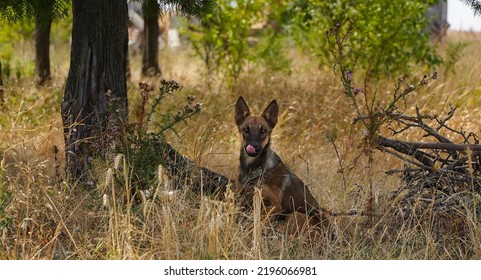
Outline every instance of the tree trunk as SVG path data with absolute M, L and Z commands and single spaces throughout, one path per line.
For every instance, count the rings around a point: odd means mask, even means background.
M 128 22 L 127 1 L 123 0 L 73 0 L 73 24 L 70 68 L 66 84 L 65 94 L 62 103 L 62 120 L 63 120 L 67 170 L 71 180 L 78 180 L 89 183 L 88 168 L 94 157 L 104 155 L 108 148 L 115 144 L 115 139 L 119 134 L 119 122 L 127 121 L 127 104 L 126 69 L 128 41 L 127 26 Z
M 432 40 L 435 41 L 443 42 L 447 35 L 447 29 L 449 28 L 449 24 L 447 20 L 447 1 L 443 0 L 440 0 L 436 3 L 431 5 L 427 10 L 426 15 L 428 22 L 426 29 Z
M 143 36 L 144 38 L 142 64 L 142 75 L 148 75 L 152 76 L 162 74 L 158 62 L 158 54 L 159 44 L 158 40 L 160 33 L 158 22 L 158 15 L 159 5 L 157 1 L 148 1 L 144 1 L 143 9 L 144 11 L 145 22 Z
M 41 86 L 45 84 L 50 78 L 50 58 L 49 53 L 50 39 L 50 35 L 52 20 L 50 16 L 46 19 L 40 21 L 37 15 L 35 22 L 35 67 L 36 81 L 37 85 Z M 48 10 L 44 15 L 48 15 Z

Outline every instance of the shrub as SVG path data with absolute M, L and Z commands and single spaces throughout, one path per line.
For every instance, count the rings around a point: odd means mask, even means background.
M 159 164 L 163 163 L 164 160 L 160 152 L 163 147 L 159 147 L 159 143 L 163 143 L 165 139 L 165 132 L 170 131 L 175 132 L 174 128 L 178 123 L 183 122 L 200 112 L 200 103 L 195 103 L 195 96 L 187 96 L 187 104 L 174 113 L 169 111 L 159 112 L 159 107 L 164 99 L 168 96 L 178 92 L 181 88 L 177 82 L 163 80 L 156 94 L 155 90 L 152 86 L 142 83 L 140 85 L 140 93 L 142 101 L 138 110 L 137 122 L 127 125 L 124 141 L 116 152 L 123 154 L 132 169 L 132 180 L 131 184 L 134 189 L 142 189 L 150 186 L 152 181 L 155 180 Z
M 206 65 L 207 75 L 220 74 L 230 83 L 235 83 L 246 66 L 248 62 L 260 62 L 275 71 L 288 69 L 288 61 L 282 57 L 282 34 L 273 30 L 266 22 L 266 17 L 276 14 L 282 5 L 263 0 L 259 1 L 244 0 L 238 1 L 220 0 L 218 4 L 218 8 L 202 17 L 199 23 L 190 23 L 187 33 L 196 55 L 200 57 Z M 255 24 L 264 25 L 257 33 L 252 28 Z
M 349 46 L 346 50 L 347 63 L 351 69 L 361 69 L 370 73 L 369 78 L 376 77 L 380 74 L 391 76 L 395 76 L 408 71 L 416 64 L 426 65 L 431 67 L 441 63 L 441 59 L 435 52 L 435 48 L 429 42 L 429 37 L 425 30 L 427 23 L 426 12 L 428 7 L 437 1 L 396 0 L 392 1 L 369 0 L 359 1 L 332 1 L 314 0 L 310 1 L 300 0 L 289 9 L 293 20 L 293 27 L 296 40 L 299 44 L 317 57 L 321 63 L 327 64 L 331 57 L 328 44 L 325 35 L 331 27 L 339 25 L 347 20 L 353 22 L 353 30 L 350 36 Z

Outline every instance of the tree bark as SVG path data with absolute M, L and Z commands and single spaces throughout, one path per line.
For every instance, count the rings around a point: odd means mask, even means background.
M 448 28 L 449 28 L 449 24 L 447 20 L 447 1 L 440 0 L 436 3 L 431 5 L 427 10 L 426 15 L 428 22 L 426 29 L 432 40 L 436 42 L 444 42 L 446 37 Z
M 41 21 L 37 16 L 35 20 L 35 67 L 36 81 L 37 85 L 41 86 L 45 84 L 50 78 L 50 57 L 49 53 L 50 39 L 50 35 L 52 20 L 51 16 L 47 16 L 50 12 L 48 11 L 44 13 L 47 18 Z M 49 7 L 41 7 L 44 8 L 49 9 Z
M 157 1 L 147 0 L 143 3 L 144 17 L 144 26 L 143 39 L 144 37 L 142 64 L 142 75 L 148 75 L 152 76 L 161 74 L 161 72 L 158 61 L 158 54 L 159 44 L 158 40 L 160 32 L 158 21 L 158 17 L 159 5 Z
M 66 165 L 70 179 L 89 183 L 88 168 L 95 156 L 103 156 L 109 147 L 116 142 L 112 139 L 119 131 L 118 123 L 127 121 L 127 104 L 126 71 L 128 41 L 127 26 L 128 22 L 127 1 L 123 0 L 73 0 L 73 22 L 70 69 L 68 75 L 64 97 L 62 103 L 62 118 L 63 122 L 66 156 Z

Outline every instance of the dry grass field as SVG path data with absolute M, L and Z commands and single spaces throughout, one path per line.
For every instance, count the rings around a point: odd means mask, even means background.
M 235 88 L 228 88 L 216 79 L 202 75 L 202 63 L 189 56 L 189 50 L 162 50 L 160 60 L 164 79 L 174 79 L 184 87 L 180 94 L 168 97 L 161 106 L 162 111 L 183 106 L 187 93 L 203 104 L 201 113 L 177 127 L 177 134 L 168 134 L 169 142 L 180 152 L 198 163 L 233 178 L 237 175 L 239 141 L 234 121 L 234 103 L 241 94 L 257 114 L 274 98 L 280 105 L 280 120 L 273 133 L 273 147 L 283 159 L 307 184 L 322 206 L 336 212 L 365 211 L 373 187 L 375 215 L 371 222 L 364 216 L 332 216 L 333 238 L 311 238 L 307 235 L 294 235 L 267 220 L 259 222 L 237 209 L 232 197 L 221 201 L 191 191 L 187 182 L 182 190 L 170 191 L 164 171 L 159 170 L 159 179 L 143 199 L 133 200 L 130 196 L 131 168 L 123 155 L 96 164 L 97 184 L 89 189 L 66 183 L 63 168 L 63 141 L 60 108 L 68 68 L 69 54 L 68 45 L 54 44 L 52 55 L 53 80 L 47 88 L 36 88 L 29 73 L 5 80 L 5 102 L 0 108 L 0 149 L 2 161 L 0 172 L 0 259 L 413 259 L 481 259 L 481 219 L 467 207 L 458 224 L 448 219 L 444 224 L 428 218 L 421 220 L 416 225 L 400 223 L 393 215 L 394 200 L 392 193 L 400 184 L 399 174 L 387 176 L 384 171 L 402 167 L 400 160 L 388 154 L 375 150 L 371 164 L 362 149 L 363 127 L 351 124 L 355 114 L 343 93 L 342 84 L 329 65 L 320 68 L 311 57 L 292 53 L 292 74 L 271 73 L 263 69 L 248 69 Z M 440 78 L 410 95 L 406 103 L 428 114 L 446 114 L 451 103 L 459 106 L 457 113 L 450 121 L 451 126 L 478 134 L 481 126 L 481 34 L 449 33 L 447 41 L 468 43 L 450 72 L 446 76 L 439 68 Z M 140 101 L 138 82 L 157 84 L 156 80 L 139 78 L 140 57 L 133 57 L 131 61 L 132 77 L 129 86 L 129 103 L 132 119 Z M 22 67 L 28 68 L 33 59 L 33 42 L 25 42 L 15 51 Z M 391 93 L 397 77 L 374 84 L 380 96 Z M 427 69 L 419 69 L 410 76 L 422 76 Z M 422 136 L 413 132 L 409 140 L 420 140 Z M 446 53 L 447 44 L 440 47 Z

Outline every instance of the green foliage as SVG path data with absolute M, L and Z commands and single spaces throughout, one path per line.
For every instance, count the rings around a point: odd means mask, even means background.
M 31 39 L 34 36 L 35 28 L 34 18 L 39 25 L 45 24 L 50 20 L 60 24 L 60 27 L 54 27 L 52 34 L 53 41 L 59 41 L 66 42 L 70 37 L 71 23 L 71 18 L 68 13 L 71 5 L 69 0 L 39 0 L 35 1 L 17 0 L 0 1 L 0 21 L 5 23 L 0 25 L 0 59 L 2 62 L 2 71 L 7 79 L 14 76 L 18 79 L 25 76 L 29 77 L 34 75 L 34 64 L 22 61 L 15 56 L 19 54 L 14 50 L 18 48 L 18 43 Z M 65 18 L 69 18 L 70 20 L 66 22 L 59 21 Z
M 217 71 L 235 82 L 248 62 L 261 62 L 274 70 L 288 69 L 289 62 L 283 54 L 283 35 L 290 35 L 304 49 L 316 56 L 321 64 L 329 64 L 332 58 L 325 35 L 329 28 L 344 22 L 348 19 L 354 23 L 354 30 L 350 37 L 350 44 L 347 53 L 349 68 L 360 69 L 370 73 L 370 78 L 382 75 L 398 75 L 403 72 L 407 72 L 417 65 L 433 67 L 441 64 L 441 58 L 436 54 L 435 47 L 430 44 L 428 35 L 425 31 L 428 23 L 425 11 L 437 0 L 423 1 L 416 0 L 404 1 L 399 0 L 391 1 L 370 0 L 354 1 L 327 1 L 319 0 L 277 1 L 273 3 L 266 1 L 234 1 L 223 0 L 218 2 L 219 8 L 202 18 L 200 25 L 191 24 L 189 35 L 196 54 L 202 58 L 210 75 Z M 265 21 L 267 27 L 272 26 L 277 27 L 263 32 L 255 44 L 249 44 L 249 40 L 253 38 L 252 25 Z
M 219 7 L 202 18 L 200 25 L 190 25 L 192 44 L 195 51 L 203 60 L 209 74 L 216 70 L 220 70 L 227 76 L 237 79 L 246 61 L 248 53 L 248 38 L 250 34 L 250 27 L 260 18 L 262 10 L 263 4 L 258 4 L 262 1 L 251 1 L 247 0 L 237 1 L 236 6 L 232 1 L 226 0 L 218 1 Z
M 34 0 L 36 1 L 28 0 L 2 0 L 0 3 L 0 20 L 14 22 L 27 19 L 25 20 L 37 19 L 41 25 L 51 20 L 58 21 L 65 17 L 70 6 L 70 0 Z
M 156 0 L 144 0 L 143 2 L 142 0 L 142 5 L 143 15 L 145 19 L 153 18 L 157 18 L 161 12 L 160 6 L 158 1 Z
M 266 61 L 275 61 L 281 63 L 273 64 L 274 68 L 284 67 L 287 60 L 276 60 L 280 57 L 282 46 L 282 42 L 279 38 L 279 34 L 275 32 L 267 30 L 259 31 L 267 34 L 257 34 L 257 37 L 261 37 L 259 45 L 258 40 L 252 30 L 252 26 L 257 23 L 261 23 L 265 21 L 265 12 L 269 10 L 275 4 L 269 4 L 269 1 L 256 1 L 244 0 L 235 2 L 227 0 L 222 0 L 218 2 L 218 8 L 201 18 L 200 24 L 189 24 L 188 34 L 196 54 L 204 61 L 208 74 L 220 73 L 230 82 L 236 82 L 248 62 L 258 59 L 266 59 Z
M 34 32 L 34 23 L 24 20 L 13 23 L 0 25 L 0 59 L 2 62 L 2 72 L 7 80 L 14 75 L 18 78 L 24 76 L 31 76 L 33 70 L 30 64 L 19 58 L 17 52 L 19 44 L 31 38 Z
M 290 74 L 290 68 L 291 62 L 288 58 L 285 53 L 285 37 L 278 33 L 274 30 L 267 30 L 259 40 L 254 50 L 254 55 L 253 60 L 256 62 L 261 62 L 266 71 L 278 72 L 282 72 Z
M 52 44 L 57 43 L 69 43 L 71 37 L 72 31 L 73 20 L 73 16 L 72 12 L 70 12 L 62 19 L 64 20 L 58 21 L 53 23 L 51 33 L 51 42 Z
M 390 119 L 397 114 L 403 114 L 398 109 L 402 107 L 406 107 L 406 100 L 407 96 L 430 82 L 438 78 L 437 72 L 430 76 L 426 75 L 415 84 L 412 83 L 408 80 L 409 76 L 405 74 L 398 78 L 396 85 L 391 95 L 376 96 L 378 91 L 365 82 L 367 78 L 356 77 L 350 65 L 350 60 L 348 56 L 350 53 L 351 40 L 355 33 L 352 22 L 348 21 L 331 28 L 327 35 L 328 49 L 334 60 L 334 70 L 340 74 L 342 84 L 344 88 L 344 93 L 351 103 L 350 105 L 355 109 L 357 115 L 356 122 L 361 122 L 367 131 L 367 135 L 369 147 L 374 147 L 376 142 L 376 137 L 382 128 L 392 120 Z M 365 81 L 363 86 L 354 86 L 361 80 Z
M 1 192 L 0 195 L 0 230 L 4 229 L 6 227 L 10 224 L 12 220 L 12 216 L 7 215 L 6 211 L 5 211 L 10 203 L 11 199 L 12 196 L 10 192 Z M 4 186 L 0 186 L 2 189 L 3 187 Z
M 179 13 L 189 17 L 200 17 L 212 11 L 216 8 L 216 1 L 212 0 L 163 0 L 159 1 L 155 0 L 136 0 L 142 3 L 143 11 L 146 18 L 157 16 L 164 12 L 174 13 Z
M 178 12 L 186 16 L 191 16 L 200 17 L 214 10 L 216 6 L 217 1 L 213 0 L 161 0 L 161 9 L 170 12 Z
M 4 171 L 5 173 L 6 159 L 4 155 L 5 154 L 0 153 L 0 230 L 1 230 L 7 226 L 12 221 L 12 217 L 8 216 L 5 211 L 9 204 L 10 204 L 11 198 L 11 192 L 7 191 L 4 187 L 5 180 L 4 175 L 5 177 Z
M 31 38 L 34 34 L 35 28 L 33 22 L 25 20 L 20 20 L 20 21 L 13 23 L 8 24 L 4 24 L 0 26 L 0 44 L 14 43 L 14 44 L 27 39 Z
M 293 33 L 300 45 L 318 57 L 321 63 L 327 63 L 332 57 L 329 50 L 329 44 L 326 40 L 325 33 L 333 26 L 337 26 L 349 19 L 353 24 L 353 31 L 350 36 L 349 45 L 346 51 L 347 63 L 351 69 L 362 69 L 369 72 L 371 77 L 375 77 L 380 74 L 391 75 L 407 71 L 416 64 L 422 64 L 432 66 L 439 64 L 441 60 L 436 54 L 433 46 L 430 46 L 428 35 L 424 32 L 427 22 L 425 14 L 429 6 L 437 1 L 400 0 L 388 1 L 373 0 L 351 1 L 344 0 L 336 1 L 313 0 L 309 1 L 300 0 L 288 10 L 293 18 Z
M 457 73 L 455 68 L 456 64 L 459 60 L 461 57 L 463 51 L 469 44 L 465 42 L 461 43 L 448 42 L 446 53 L 446 58 L 444 64 L 444 76 L 446 76 L 451 73 L 453 74 Z
M 174 128 L 178 124 L 187 120 L 200 112 L 201 104 L 195 102 L 195 96 L 187 96 L 187 104 L 176 112 L 171 112 L 163 110 L 158 110 L 164 99 L 180 90 L 180 85 L 173 81 L 167 81 L 163 80 L 157 94 L 154 95 L 155 89 L 151 86 L 141 83 L 140 86 L 140 93 L 142 101 L 138 109 L 138 114 L 136 123 L 128 126 L 125 141 L 121 146 L 118 152 L 124 155 L 133 170 L 132 179 L 132 187 L 139 189 L 149 186 L 156 176 L 159 164 L 163 163 L 164 159 L 159 151 L 164 147 L 159 147 L 164 141 L 166 132 L 169 131 L 176 133 Z

